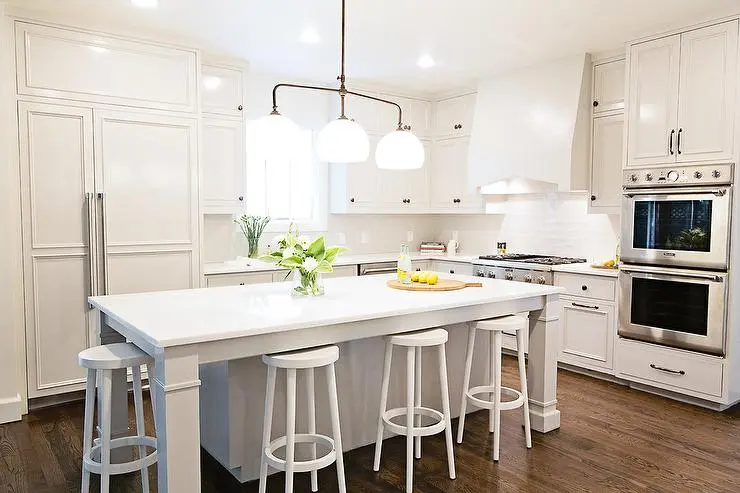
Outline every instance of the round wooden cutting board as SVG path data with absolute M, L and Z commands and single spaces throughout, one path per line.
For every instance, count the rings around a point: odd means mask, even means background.
M 482 287 L 482 283 L 468 283 L 461 281 L 446 279 L 439 279 L 436 285 L 430 285 L 425 283 L 413 282 L 410 284 L 404 284 L 396 280 L 391 280 L 387 281 L 387 285 L 391 288 L 400 290 L 413 291 L 436 292 L 460 290 L 469 287 Z

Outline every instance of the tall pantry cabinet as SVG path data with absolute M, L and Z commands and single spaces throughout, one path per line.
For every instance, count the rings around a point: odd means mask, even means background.
M 200 251 L 197 85 L 197 55 L 194 51 L 16 21 L 18 116 L 22 212 L 28 392 L 30 399 L 81 389 L 85 378 L 77 363 L 76 353 L 95 342 L 87 296 L 112 294 L 198 287 L 200 278 Z M 53 68 L 67 61 L 74 65 L 75 70 Z

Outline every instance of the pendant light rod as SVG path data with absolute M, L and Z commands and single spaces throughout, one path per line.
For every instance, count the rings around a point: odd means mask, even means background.
M 271 114 L 278 115 L 280 114 L 277 109 L 277 89 L 281 87 L 288 87 L 324 91 L 338 93 L 340 97 L 340 119 L 346 119 L 345 112 L 345 98 L 348 94 L 392 105 L 396 107 L 398 111 L 398 130 L 404 130 L 403 121 L 402 108 L 396 103 L 392 101 L 347 90 L 345 84 L 346 77 L 345 72 L 345 48 L 346 26 L 346 0 L 341 0 L 341 39 L 340 74 L 337 78 L 340 83 L 339 89 L 317 86 L 286 83 L 280 83 L 274 86 L 272 93 L 273 110 Z

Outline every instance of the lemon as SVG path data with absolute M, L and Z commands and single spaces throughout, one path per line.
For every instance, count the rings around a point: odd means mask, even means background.
M 418 278 L 418 282 L 422 283 L 426 283 L 429 275 L 429 273 L 423 271 L 419 273 Z
M 411 275 L 411 281 L 414 282 L 419 282 L 419 277 L 420 273 L 418 271 L 414 271 Z
M 432 285 L 436 285 L 439 279 L 439 278 L 437 274 L 431 273 L 427 278 L 427 284 Z

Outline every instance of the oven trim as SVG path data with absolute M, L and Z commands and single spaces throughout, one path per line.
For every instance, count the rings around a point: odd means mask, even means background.
M 726 314 L 728 286 L 726 273 L 705 272 L 667 268 L 628 265 L 620 267 L 619 277 L 620 295 L 619 325 L 618 334 L 623 337 L 673 347 L 697 351 L 720 356 L 725 356 L 726 332 L 727 323 Z M 708 328 L 706 336 L 686 333 L 631 323 L 632 281 L 634 277 L 646 279 L 666 280 L 709 285 Z

